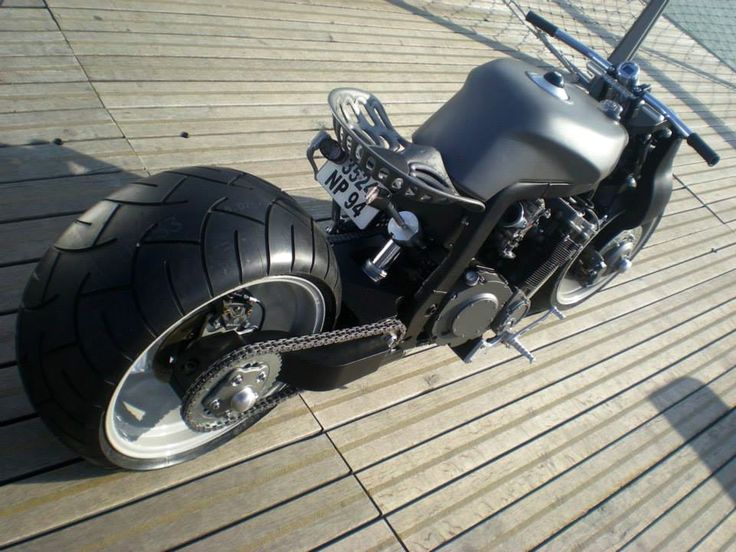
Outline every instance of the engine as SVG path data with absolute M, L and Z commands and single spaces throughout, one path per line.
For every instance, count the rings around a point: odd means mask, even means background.
M 498 312 L 512 296 L 512 291 L 504 279 L 490 269 L 484 268 L 478 268 L 466 271 L 462 280 L 450 293 L 450 298 L 445 304 L 434 324 L 432 331 L 438 344 L 458 345 L 483 334 L 490 327 Z
M 538 199 L 518 202 L 510 207 L 478 256 L 478 264 L 468 269 L 459 283 L 451 290 L 432 327 L 432 333 L 438 343 L 455 347 L 481 336 L 490 328 L 497 333 L 506 332 L 529 312 L 532 298 L 558 269 L 580 252 L 598 230 L 599 222 L 592 209 L 581 200 L 569 198 L 546 200 Z

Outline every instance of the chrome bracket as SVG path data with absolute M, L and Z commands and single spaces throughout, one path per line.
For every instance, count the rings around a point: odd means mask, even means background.
M 520 337 L 532 330 L 543 322 L 551 315 L 561 320 L 565 318 L 564 314 L 555 307 L 551 307 L 546 313 L 517 332 L 513 332 L 508 329 L 503 330 L 493 338 L 487 339 L 480 338 L 478 342 L 463 359 L 464 362 L 469 363 L 473 361 L 478 354 L 499 344 L 503 344 L 507 347 L 514 349 L 531 363 L 535 360 L 533 353 L 526 348 L 520 341 Z

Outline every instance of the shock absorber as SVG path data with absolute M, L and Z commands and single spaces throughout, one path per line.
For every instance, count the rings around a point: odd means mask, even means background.
M 544 285 L 557 269 L 568 261 L 581 250 L 598 230 L 598 222 L 590 222 L 578 211 L 571 206 L 568 202 L 562 199 L 554 199 L 552 203 L 562 223 L 567 227 L 568 231 L 557 244 L 548 259 L 533 272 L 522 285 L 521 289 L 527 297 L 530 297 Z

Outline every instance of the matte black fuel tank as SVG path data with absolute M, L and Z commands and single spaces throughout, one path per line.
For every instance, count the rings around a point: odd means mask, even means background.
M 462 88 L 415 132 L 413 139 L 415 143 L 433 146 L 440 151 L 449 174 L 461 191 L 485 201 L 506 187 L 517 182 L 566 182 L 571 185 L 571 195 L 592 189 L 613 170 L 627 142 L 628 136 L 624 128 L 604 114 L 593 99 L 584 91 L 569 83 L 564 86 L 566 101 L 552 94 L 532 78 L 541 79 L 544 71 L 517 60 L 501 59 L 480 66 L 471 71 Z

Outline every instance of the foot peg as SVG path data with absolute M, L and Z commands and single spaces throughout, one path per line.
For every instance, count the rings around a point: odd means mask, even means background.
M 551 315 L 556 316 L 560 321 L 566 317 L 556 307 L 552 307 L 542 316 L 517 332 L 512 332 L 508 330 L 504 330 L 491 339 L 487 339 L 479 338 L 477 342 L 463 359 L 464 362 L 469 363 L 473 361 L 478 354 L 487 349 L 494 347 L 499 344 L 503 344 L 510 348 L 514 349 L 531 363 L 535 360 L 534 355 L 521 342 L 519 338 L 530 331 L 543 322 Z

